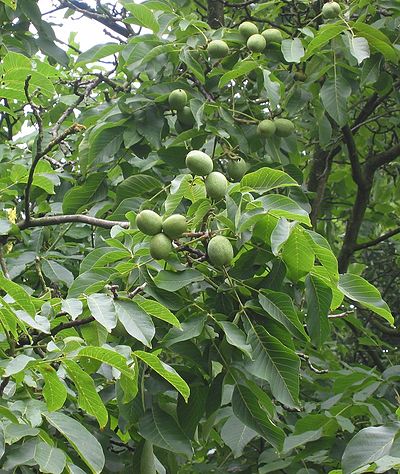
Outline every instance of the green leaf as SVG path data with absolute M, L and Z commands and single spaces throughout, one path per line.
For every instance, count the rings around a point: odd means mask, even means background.
M 166 364 L 159 359 L 156 355 L 142 351 L 135 351 L 134 355 L 139 358 L 143 361 L 152 369 L 156 372 L 163 378 L 176 388 L 176 389 L 183 397 L 187 401 L 189 397 L 190 393 L 189 387 L 185 381 L 180 377 L 172 367 Z
M 271 79 L 271 71 L 263 69 L 264 86 L 268 99 L 269 99 L 272 109 L 276 109 L 280 102 L 281 96 L 281 91 L 280 93 L 281 88 L 279 82 Z
M 257 435 L 256 431 L 250 428 L 243 423 L 235 416 L 230 416 L 224 424 L 221 430 L 221 437 L 224 442 L 231 450 L 235 459 L 241 456 L 246 445 Z
M 152 316 L 167 322 L 175 327 L 180 328 L 180 324 L 179 320 L 175 317 L 173 313 L 163 305 L 154 300 L 146 299 L 140 296 L 136 296 L 134 300 L 139 306 L 142 309 L 148 314 Z
M 17 0 L 0 0 L 2 2 L 6 5 L 13 9 L 14 10 L 16 10 L 17 6 Z
M 61 304 L 61 310 L 66 312 L 67 313 L 71 316 L 72 320 L 74 320 L 83 313 L 83 304 L 80 300 L 73 298 L 68 298 L 64 300 L 63 300 Z
M 87 167 L 90 168 L 91 165 L 103 162 L 103 161 L 108 160 L 118 152 L 123 141 L 123 134 L 126 129 L 121 126 L 117 126 L 109 127 L 107 123 L 107 126 L 96 133 L 92 140 L 92 134 L 89 139 L 89 150 Z
M 373 427 L 368 427 L 361 430 L 347 443 L 342 459 L 342 464 L 343 474 L 350 474 L 362 467 L 366 467 L 389 454 L 396 436 L 400 430 L 400 423 L 394 423 L 385 426 Z
M 311 230 L 306 230 L 306 235 L 312 238 L 311 239 L 310 243 L 316 257 L 319 261 L 321 265 L 325 268 L 328 273 L 329 277 L 332 282 L 336 284 L 339 278 L 338 263 L 336 258 L 327 240 L 322 236 Z
M 206 317 L 196 314 L 190 319 L 181 323 L 180 329 L 176 328 L 171 328 L 168 332 L 163 339 L 163 346 L 168 347 L 174 345 L 174 344 L 198 337 L 202 332 L 206 321 Z
M 286 453 L 290 452 L 291 450 L 304 445 L 309 442 L 315 441 L 319 439 L 323 436 L 323 430 L 321 427 L 320 429 L 309 431 L 304 432 L 300 434 L 295 435 L 291 435 L 286 438 L 284 444 L 283 452 Z
M 378 289 L 377 289 L 363 278 L 357 275 L 348 273 L 340 275 L 338 287 L 341 290 L 343 294 L 352 300 L 357 302 L 384 318 L 392 325 L 394 324 L 394 319 L 388 306 L 382 298 Z
M 74 275 L 66 268 L 56 262 L 51 260 L 43 259 L 42 262 L 42 270 L 44 274 L 50 281 L 54 282 L 58 282 L 65 283 L 66 286 L 70 287 L 74 279 Z
M 281 449 L 283 445 L 284 437 L 285 436 L 283 430 L 275 425 L 270 419 L 266 411 L 262 409 L 255 394 L 247 387 L 240 384 L 236 384 L 234 390 L 232 398 L 232 405 L 233 411 L 237 418 L 250 428 L 255 431 L 264 438 L 276 448 Z
M 289 276 L 293 281 L 297 281 L 311 271 L 314 263 L 314 253 L 304 232 L 298 228 L 295 228 L 286 242 L 283 247 L 282 254 L 282 258 L 288 268 Z
M 299 63 L 301 59 L 305 54 L 304 48 L 300 39 L 298 37 L 293 39 L 286 39 L 282 41 L 281 48 L 282 53 L 286 61 L 290 63 Z
M 351 93 L 351 87 L 343 76 L 339 75 L 335 75 L 335 77 L 326 80 L 323 85 L 320 92 L 321 99 L 324 106 L 329 115 L 333 118 L 338 125 L 343 126 L 348 122 L 348 117 L 347 100 Z
M 142 174 L 138 174 L 129 177 L 125 180 L 118 186 L 117 193 L 117 203 L 122 202 L 124 199 L 129 198 L 136 196 L 146 196 L 147 194 L 154 193 L 161 188 L 161 184 L 160 180 L 153 177 L 153 176 Z
M 138 304 L 132 301 L 115 300 L 114 303 L 116 313 L 119 320 L 121 322 L 128 334 L 143 343 L 146 347 L 151 347 L 151 342 L 155 334 L 155 328 L 153 323 L 147 312 L 141 309 Z
M 93 317 L 97 321 L 103 326 L 110 332 L 116 326 L 117 322 L 114 305 L 112 298 L 104 294 L 95 293 L 87 297 L 87 303 Z
M 170 452 L 183 454 L 189 458 L 191 458 L 193 453 L 190 442 L 176 422 L 174 418 L 164 412 L 154 404 L 150 410 L 146 412 L 139 421 L 139 434 L 155 445 Z
M 246 337 L 243 331 L 238 328 L 236 324 L 228 321 L 218 321 L 218 325 L 222 328 L 225 334 L 227 342 L 234 347 L 242 351 L 247 357 L 252 358 L 252 354 L 251 353 L 252 349 L 250 345 L 246 343 Z
M 285 293 L 276 292 L 271 290 L 262 290 L 259 294 L 259 301 L 263 309 L 273 318 L 279 322 L 294 336 L 302 340 L 309 340 L 309 338 L 300 322 L 291 298 Z
M 153 280 L 157 287 L 165 290 L 170 292 L 174 292 L 194 282 L 202 281 L 204 278 L 203 274 L 198 271 L 194 269 L 190 269 L 179 272 L 174 272 L 166 270 L 161 270 Z
M 276 256 L 278 255 L 282 245 L 286 242 L 289 237 L 291 232 L 296 224 L 295 222 L 289 222 L 284 218 L 280 218 L 277 223 L 271 234 L 271 247 L 272 253 Z
M 242 179 L 240 183 L 241 190 L 244 191 L 250 189 L 262 194 L 274 189 L 283 187 L 298 186 L 298 183 L 293 178 L 283 171 L 271 168 L 263 167 L 254 172 L 246 174 Z
M 73 187 L 64 195 L 62 207 L 65 214 L 76 213 L 80 209 L 85 208 L 88 203 L 93 202 L 93 199 L 100 190 L 103 185 L 106 175 L 103 173 L 92 173 L 87 179 L 83 185 Z
M 88 346 L 81 349 L 78 354 L 79 358 L 86 357 L 109 365 L 113 367 L 119 371 L 129 379 L 134 380 L 135 378 L 135 371 L 127 365 L 127 360 L 124 356 L 113 350 L 100 347 L 92 346 Z
M 193 53 L 190 49 L 184 48 L 181 52 L 179 58 L 185 63 L 187 67 L 193 74 L 200 83 L 204 84 L 205 82 L 204 68 L 195 58 Z
M 101 445 L 93 435 L 82 425 L 74 419 L 59 412 L 55 412 L 53 413 L 43 413 L 44 416 L 50 424 L 54 427 L 66 438 L 89 468 L 93 474 L 100 474 L 103 470 L 105 462 L 104 454 Z
M 108 419 L 108 412 L 96 389 L 94 382 L 90 375 L 83 371 L 75 361 L 63 359 L 63 364 L 69 377 L 75 385 L 78 395 L 77 401 L 80 408 L 93 416 L 98 420 L 100 428 L 104 428 L 106 426 Z
M 276 338 L 268 333 L 265 328 L 259 325 L 252 325 L 249 334 L 249 341 L 253 348 L 253 356 L 254 362 L 248 364 L 249 371 L 258 377 L 269 382 L 273 396 L 282 403 L 290 407 L 298 407 L 299 385 L 299 378 L 300 360 L 294 351 L 285 346 Z
M 243 61 L 238 63 L 237 63 L 233 69 L 225 73 L 220 79 L 218 86 L 220 88 L 224 87 L 227 84 L 232 80 L 247 74 L 254 69 L 258 68 L 258 63 L 254 61 Z
M 30 297 L 26 291 L 19 285 L 5 278 L 4 276 L 0 275 L 0 288 L 4 291 L 14 300 L 16 305 L 27 312 L 30 316 L 34 316 L 36 311 Z
M 34 458 L 39 466 L 41 473 L 60 474 L 63 472 L 66 464 L 66 455 L 63 450 L 50 445 L 44 442 L 38 442 L 35 447 Z
M 363 23 L 360 21 L 355 22 L 350 24 L 354 30 L 358 35 L 363 37 L 367 39 L 370 46 L 375 50 L 379 52 L 388 60 L 395 63 L 398 63 L 399 57 L 399 52 L 394 48 L 390 39 L 386 35 L 376 28 L 374 26 Z
M 5 71 L 8 71 L 13 69 L 26 68 L 31 68 L 31 60 L 26 56 L 22 54 L 16 52 L 10 51 L 3 57 L 2 64 Z
M 317 346 L 320 346 L 329 336 L 330 330 L 328 318 L 328 314 L 332 299 L 332 290 L 322 282 L 323 281 L 311 275 L 307 275 L 305 282 L 307 307 L 307 327 L 313 343 Z
M 80 65 L 96 61 L 103 58 L 113 55 L 121 51 L 125 46 L 117 43 L 107 43 L 103 44 L 96 45 L 84 52 L 79 55 L 76 61 L 76 65 Z
M 316 35 L 311 41 L 308 45 L 306 55 L 304 59 L 308 59 L 315 51 L 319 51 L 329 41 L 334 38 L 347 29 L 345 25 L 341 24 L 329 24 L 327 25 L 322 25 Z
M 357 59 L 358 64 L 360 64 L 366 59 L 370 57 L 370 50 L 368 42 L 365 38 L 352 36 L 349 38 L 350 52 L 355 59 Z
M 49 78 L 42 74 L 27 67 L 22 67 L 10 70 L 4 74 L 3 79 L 6 86 L 13 89 L 17 89 L 24 90 L 25 80 L 30 76 L 28 91 L 32 93 L 37 90 L 38 90 L 48 97 L 52 97 L 55 93 L 55 89 L 53 84 Z
M 57 411 L 63 406 L 67 396 L 67 389 L 66 387 L 59 378 L 57 372 L 49 365 L 43 366 L 39 367 L 40 372 L 43 377 L 45 384 L 43 388 L 42 393 L 47 405 L 48 411 Z
M 136 4 L 125 0 L 122 2 L 126 10 L 130 12 L 135 19 L 134 23 L 149 29 L 156 33 L 159 31 L 159 25 L 154 15 L 150 9 L 143 4 Z M 133 22 L 129 17 L 130 23 Z
M 30 362 L 34 362 L 36 360 L 32 357 L 28 356 L 24 354 L 20 354 L 13 358 L 7 363 L 7 364 L 5 368 L 4 375 L 6 377 L 17 374 L 26 368 Z

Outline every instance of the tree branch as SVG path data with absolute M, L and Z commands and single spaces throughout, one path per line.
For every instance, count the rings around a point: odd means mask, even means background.
M 383 152 L 377 154 L 373 156 L 367 161 L 366 166 L 367 172 L 372 175 L 377 169 L 384 165 L 389 163 L 395 159 L 400 156 L 400 143 L 390 149 Z
M 24 230 L 28 228 L 50 226 L 55 225 L 59 225 L 67 223 L 83 223 L 97 227 L 108 229 L 112 228 L 113 226 L 118 225 L 123 228 L 129 228 L 129 222 L 125 221 L 114 221 L 92 217 L 87 215 L 81 214 L 74 214 L 72 215 L 61 215 L 47 216 L 39 218 L 31 218 L 28 222 L 25 220 L 18 223 L 17 224 L 20 230 Z
M 65 8 L 70 8 L 76 11 L 81 13 L 85 16 L 89 18 L 93 19 L 119 34 L 127 38 L 132 34 L 127 27 L 118 24 L 112 18 L 105 15 L 100 14 L 94 9 L 85 3 L 77 0 L 64 0 L 60 3 L 60 7 Z
M 355 245 L 354 250 L 355 251 L 363 250 L 364 249 L 377 245 L 382 242 L 400 233 L 400 227 L 397 228 L 392 230 L 375 239 L 368 242 L 362 243 Z
M 33 339 L 33 344 L 35 345 L 42 340 L 47 338 L 48 337 L 53 337 L 60 332 L 66 329 L 82 326 L 94 321 L 96 319 L 92 316 L 86 318 L 78 320 L 70 321 L 63 323 L 61 323 L 55 327 L 50 331 L 50 334 L 42 333 L 37 336 Z
M 364 182 L 364 178 L 360 164 L 357 150 L 353 134 L 349 126 L 347 125 L 342 128 L 343 138 L 345 143 L 347 147 L 352 170 L 352 176 L 354 181 L 359 187 L 363 187 L 365 183 Z

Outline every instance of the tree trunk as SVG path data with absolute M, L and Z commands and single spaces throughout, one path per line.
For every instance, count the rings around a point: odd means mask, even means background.
M 211 28 L 217 29 L 224 26 L 224 6 L 222 0 L 208 0 L 208 22 Z

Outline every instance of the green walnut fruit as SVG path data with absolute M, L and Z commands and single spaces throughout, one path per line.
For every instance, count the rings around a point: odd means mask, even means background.
M 258 34 L 258 30 L 257 26 L 253 23 L 246 21 L 242 23 L 241 23 L 239 27 L 239 31 L 244 38 L 247 39 L 253 35 Z
M 235 181 L 240 181 L 245 174 L 247 170 L 247 165 L 245 161 L 241 158 L 239 159 L 233 160 L 229 160 L 229 161 L 227 165 L 227 171 L 228 173 L 230 178 Z
M 287 119 L 279 118 L 274 121 L 276 127 L 276 131 L 275 134 L 280 137 L 287 137 L 291 135 L 294 132 L 295 128 L 293 122 Z
M 142 211 L 137 215 L 136 220 L 136 225 L 140 231 L 147 235 L 155 235 L 161 232 L 162 228 L 162 218 L 155 212 L 147 209 Z
M 336 18 L 340 15 L 341 9 L 340 5 L 337 2 L 333 1 L 332 2 L 326 3 L 323 5 L 322 10 L 322 16 L 327 19 L 332 19 Z
M 207 195 L 212 198 L 217 200 L 221 199 L 225 196 L 228 184 L 226 177 L 222 173 L 218 172 L 212 172 L 206 177 L 205 184 Z
M 274 135 L 276 131 L 276 125 L 274 121 L 267 119 L 266 120 L 262 120 L 258 125 L 257 129 L 257 133 L 261 136 L 266 137 L 270 137 Z
M 187 231 L 187 223 L 186 218 L 182 215 L 177 214 L 173 214 L 165 219 L 163 222 L 162 227 L 163 232 L 171 239 L 176 239 L 182 236 L 183 233 Z
M 172 244 L 170 239 L 163 233 L 160 233 L 154 236 L 153 236 L 150 242 L 150 253 L 153 258 L 158 260 L 161 259 L 167 259 L 172 249 Z
M 282 34 L 280 30 L 274 28 L 270 28 L 264 31 L 263 30 L 262 35 L 265 39 L 267 44 L 272 43 L 281 43 L 283 38 L 282 39 Z
M 213 169 L 213 162 L 209 155 L 201 151 L 197 150 L 193 150 L 187 154 L 186 159 L 186 165 L 189 170 L 196 175 L 205 176 L 211 173 Z
M 195 120 L 190 108 L 186 105 L 182 110 L 178 112 L 177 117 L 179 122 L 182 126 L 183 128 L 188 129 L 192 128 L 195 124 Z
M 220 236 L 214 236 L 209 242 L 207 249 L 207 253 L 210 260 L 212 264 L 218 267 L 229 265 L 233 258 L 233 250 L 232 246 L 230 242 L 226 237 Z
M 173 91 L 169 94 L 168 102 L 172 110 L 182 110 L 187 103 L 187 96 L 186 92 L 182 89 L 177 89 Z
M 259 53 L 263 51 L 266 47 L 266 41 L 264 37 L 260 34 L 253 34 L 247 41 L 247 46 L 250 51 Z
M 294 75 L 295 80 L 298 81 L 302 82 L 306 81 L 307 77 L 305 73 L 302 71 L 296 71 Z
M 208 55 L 212 58 L 216 59 L 220 59 L 226 57 L 229 53 L 229 48 L 226 42 L 222 40 L 212 40 L 208 45 L 207 49 Z

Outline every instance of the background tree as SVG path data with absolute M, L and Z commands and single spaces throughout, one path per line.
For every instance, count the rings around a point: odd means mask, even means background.
M 76 0 L 53 1 L 55 9 L 102 24 L 111 40 L 82 53 L 72 34 L 67 46 L 56 37 L 47 15 L 42 16 L 35 0 L 1 0 L 0 169 L 0 232 L 1 416 L 0 445 L 2 472 L 98 472 L 179 473 L 192 472 L 326 473 L 397 472 L 400 466 L 397 320 L 399 173 L 399 6 L 395 0 L 331 2 L 173 0 L 96 2 L 96 8 Z M 382 296 L 392 305 L 394 317 Z

